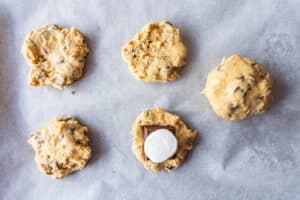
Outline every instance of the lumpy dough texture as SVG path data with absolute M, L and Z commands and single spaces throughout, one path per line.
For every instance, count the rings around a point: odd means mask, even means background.
M 208 99 L 213 109 L 217 115 L 225 119 L 232 120 L 239 120 L 247 118 L 249 116 L 262 113 L 271 105 L 273 97 L 272 96 L 272 80 L 270 75 L 263 67 L 263 66 L 248 58 L 235 54 L 228 58 L 224 58 L 220 65 L 210 72 L 208 76 L 205 88 L 203 92 Z
M 178 78 L 179 76 L 178 70 L 185 64 L 185 62 L 187 51 L 183 43 L 181 38 L 180 31 L 168 22 L 164 21 L 162 22 L 155 22 L 147 24 L 140 32 L 136 34 L 135 38 L 131 40 L 123 47 L 122 54 L 123 58 L 128 65 L 133 74 L 139 79 L 149 82 L 164 82 L 174 80 Z
M 86 57 L 89 51 L 83 37 L 82 33 L 78 30 L 74 28 L 69 29 L 60 27 L 56 25 L 50 24 L 36 30 L 29 32 L 26 37 L 23 44 L 22 53 L 25 58 L 30 65 L 29 80 L 28 82 L 30 86 L 40 86 L 49 85 L 59 89 L 62 89 L 81 77 Z
M 72 117 L 66 118 L 56 118 L 48 123 L 46 127 L 37 130 L 30 135 L 28 142 L 36 152 L 35 158 L 40 170 L 53 177 L 57 179 L 61 179 L 65 176 L 71 173 L 81 169 L 84 167 L 91 156 L 91 149 L 88 144 L 89 140 L 87 136 L 86 137 L 87 128 L 79 124 L 79 122 Z
M 151 170 L 157 172 L 164 169 L 170 172 L 171 171 L 179 166 L 184 160 L 188 151 L 192 150 L 193 144 L 197 137 L 197 131 L 195 131 L 188 129 L 184 122 L 178 116 L 171 113 L 167 112 L 160 108 L 154 109 L 145 111 L 138 116 L 135 122 L 132 130 L 133 138 L 133 143 L 132 148 L 134 153 L 138 159 L 144 166 L 146 169 Z M 178 147 L 176 152 L 174 156 L 165 161 L 161 163 L 156 163 L 147 158 L 144 151 L 144 147 L 145 137 L 143 131 L 143 126 L 153 126 L 151 125 L 166 127 L 172 127 L 174 130 L 174 135 L 176 138 L 178 143 Z

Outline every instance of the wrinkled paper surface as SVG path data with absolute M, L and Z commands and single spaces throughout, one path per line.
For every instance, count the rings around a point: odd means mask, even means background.
M 300 88 L 300 38 L 299 34 L 300 20 L 300 2 L 295 0 L 250 0 L 242 1 L 192 0 L 180 1 L 158 0 L 154 1 L 126 0 L 121 1 L 73 0 L 64 1 L 56 0 L 43 1 L 35 0 L 22 1 L 14 0 L 1 0 L 0 5 L 0 156 L 0 200 L 32 200 L 75 199 L 80 200 L 109 199 L 127 200 L 142 199 L 198 199 L 253 199 L 257 200 L 300 199 L 300 108 L 299 104 Z M 274 105 L 264 114 L 237 122 L 226 121 L 217 117 L 213 112 L 206 98 L 200 94 L 205 84 L 207 73 L 220 62 L 223 57 L 227 57 L 234 53 L 239 53 L 263 64 L 273 76 L 275 96 Z M 49 23 L 69 27 L 74 26 L 84 33 L 90 50 L 83 78 L 62 91 L 49 87 L 32 88 L 27 85 L 28 65 L 20 53 L 23 40 L 27 32 Z M 145 170 L 132 153 L 131 148 L 132 138 L 130 131 L 133 123 L 138 114 L 144 110 L 158 106 L 179 115 L 191 128 L 200 131 L 200 136 L 194 148 L 180 168 L 175 170 L 170 174 L 166 172 L 156 173 Z M 121 56 L 121 47 L 149 21 L 168 20 L 181 29 L 184 41 L 189 51 L 187 65 L 181 72 L 182 76 L 179 80 L 162 84 L 151 84 L 135 80 Z M 93 156 L 86 168 L 60 181 L 52 179 L 39 171 L 34 160 L 34 152 L 26 142 L 30 133 L 43 126 L 54 117 L 73 115 L 89 128 L 88 135 L 91 141 Z M 69 93 L 75 91 L 74 95 Z

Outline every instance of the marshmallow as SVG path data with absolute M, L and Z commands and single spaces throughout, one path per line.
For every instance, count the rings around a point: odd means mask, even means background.
M 172 132 L 170 130 L 166 129 L 158 129 L 150 134 L 145 140 L 144 145 L 144 151 L 147 157 L 152 161 L 156 163 L 160 163 L 165 161 L 171 157 L 176 153 L 178 147 L 178 143 L 176 138 Z

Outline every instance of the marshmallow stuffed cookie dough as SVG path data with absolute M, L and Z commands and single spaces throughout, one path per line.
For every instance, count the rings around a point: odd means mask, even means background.
M 248 58 L 243 57 L 237 54 L 235 54 L 228 58 L 224 58 L 220 64 L 208 74 L 206 85 L 202 93 L 206 96 L 210 104 L 217 115 L 228 120 L 241 120 L 250 116 L 263 113 L 272 103 L 273 97 L 272 93 L 273 83 L 271 76 L 264 68 L 263 66 Z
M 147 169 L 157 172 L 164 169 L 170 172 L 173 169 L 177 167 L 183 162 L 188 151 L 192 150 L 193 144 L 197 137 L 197 131 L 189 130 L 179 116 L 167 112 L 160 108 L 150 110 L 147 110 L 141 113 L 137 118 L 134 124 L 131 132 L 133 136 L 133 143 L 132 148 L 134 153 L 138 159 L 144 166 Z
M 179 29 L 175 27 L 169 22 L 165 21 L 159 22 L 152 22 L 146 25 L 141 31 L 136 34 L 134 38 L 127 42 L 124 46 L 122 50 L 122 56 L 124 60 L 128 65 L 131 71 L 136 78 L 148 82 L 165 82 L 174 80 L 179 78 L 179 69 L 186 64 L 185 63 L 187 52 L 186 48 L 182 42 L 181 35 Z

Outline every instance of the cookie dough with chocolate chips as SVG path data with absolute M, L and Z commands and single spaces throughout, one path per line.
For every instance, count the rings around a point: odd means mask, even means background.
M 270 75 L 263 67 L 263 66 L 248 58 L 235 54 L 228 58 L 223 59 L 220 65 L 219 65 L 209 73 L 204 91 L 203 92 L 208 99 L 213 109 L 219 117 L 229 120 L 241 120 L 253 115 L 263 113 L 271 104 L 273 99 L 272 90 L 272 80 Z
M 197 137 L 197 131 L 190 130 L 178 116 L 171 113 L 167 112 L 160 108 L 150 110 L 146 110 L 138 116 L 135 122 L 131 133 L 133 134 L 133 144 L 132 148 L 134 153 L 138 159 L 144 166 L 147 169 L 157 172 L 164 169 L 170 172 L 173 169 L 179 166 L 183 161 L 188 151 L 189 151 L 193 148 L 193 144 Z
M 42 86 L 49 85 L 59 89 L 62 89 L 69 85 L 81 77 L 86 57 L 89 51 L 88 47 L 84 41 L 84 38 L 81 32 L 73 27 L 69 29 L 58 26 L 56 25 L 50 24 L 41 28 L 29 32 L 24 41 L 22 49 L 22 53 L 30 66 L 29 79 L 28 84 L 31 86 Z
M 124 60 L 128 65 L 131 71 L 137 79 L 143 80 L 147 82 L 164 82 L 174 80 L 180 76 L 178 71 L 185 63 L 187 52 L 186 48 L 183 43 L 181 38 L 180 31 L 170 23 L 166 21 L 160 22 L 153 22 L 146 25 L 140 32 L 136 34 L 134 39 L 130 40 L 122 49 L 122 56 Z
M 66 175 L 84 168 L 87 162 L 91 156 L 91 148 L 88 144 L 89 140 L 85 133 L 89 130 L 86 127 L 81 125 L 75 118 L 71 117 L 65 118 L 56 118 L 48 123 L 45 127 L 37 130 L 30 135 L 28 142 L 36 152 L 35 159 L 41 171 L 42 171 L 54 178 L 61 179 L 65 177 Z

